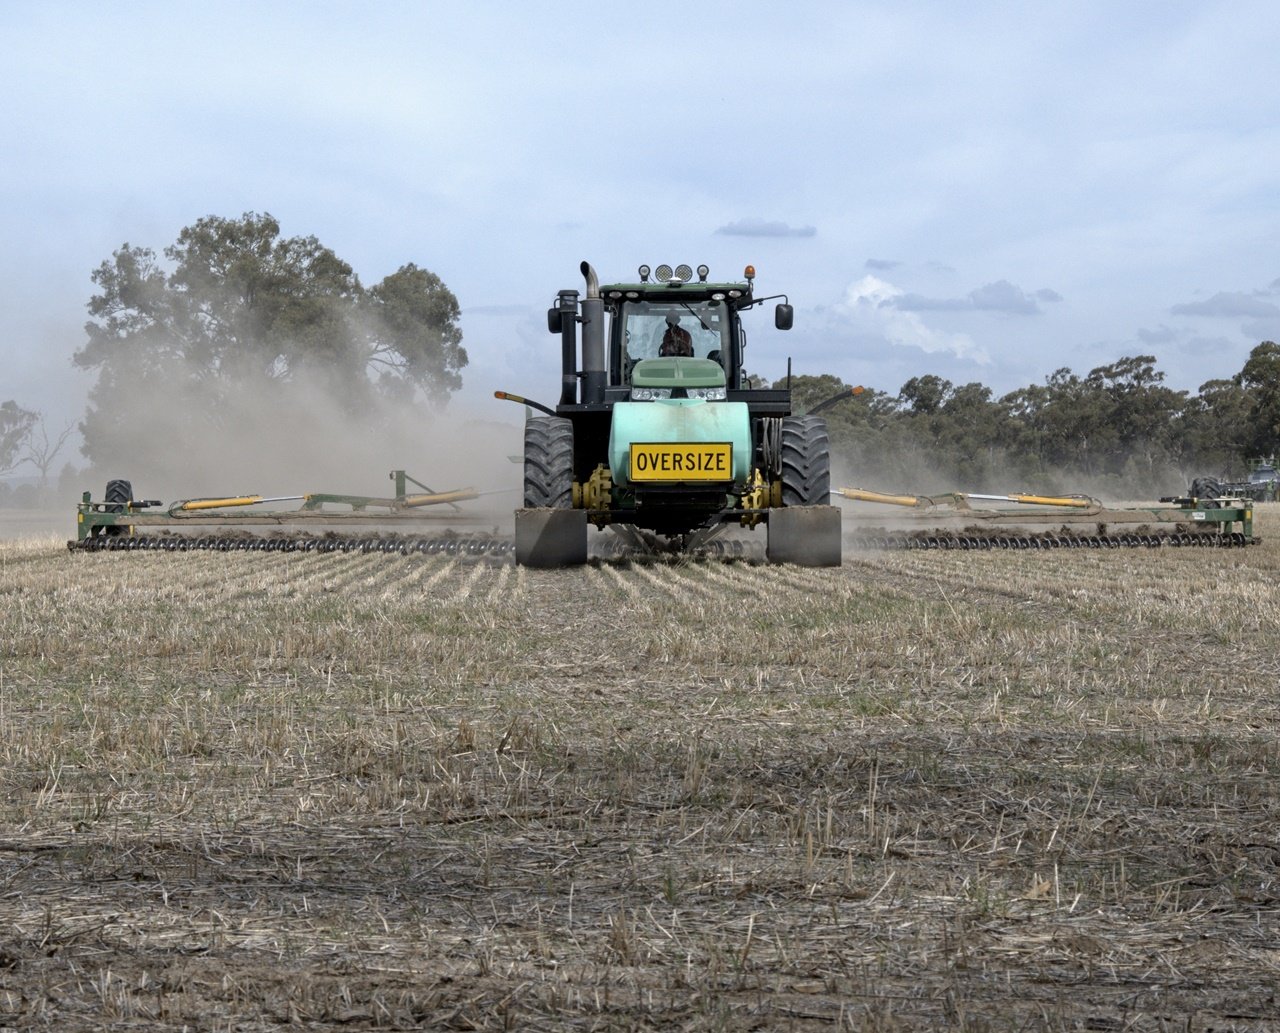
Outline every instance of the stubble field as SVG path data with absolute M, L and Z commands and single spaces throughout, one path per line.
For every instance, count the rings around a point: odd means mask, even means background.
M 1261 545 L 1250 549 L 850 554 L 839 571 L 718 563 L 602 565 L 548 573 L 424 556 L 207 553 L 70 555 L 55 539 L 0 542 L 0 1027 L 60 1029 L 909 1029 L 1280 1030 L 1280 698 L 1280 514 L 1260 506 Z

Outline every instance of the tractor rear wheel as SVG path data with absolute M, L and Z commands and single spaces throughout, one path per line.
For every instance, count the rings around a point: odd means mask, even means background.
M 782 496 L 783 506 L 813 506 L 830 504 L 830 444 L 826 421 L 822 417 L 807 415 L 782 419 L 780 441 Z
M 558 417 L 531 418 L 525 424 L 524 455 L 524 507 L 531 508 L 571 509 L 573 485 L 573 427 L 570 420 Z

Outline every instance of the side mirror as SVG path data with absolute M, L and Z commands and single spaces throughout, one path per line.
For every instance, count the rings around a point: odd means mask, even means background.
M 790 304 L 780 303 L 775 307 L 775 327 L 779 330 L 791 330 L 793 323 L 793 308 Z
M 562 331 L 562 311 L 557 307 L 550 307 L 547 313 L 547 323 L 548 331 L 553 334 L 560 334 Z

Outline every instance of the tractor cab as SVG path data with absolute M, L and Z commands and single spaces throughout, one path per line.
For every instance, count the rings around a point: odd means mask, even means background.
M 696 282 L 689 266 L 681 265 L 674 270 L 664 264 L 653 274 L 648 266 L 639 267 L 639 283 L 603 285 L 599 290 L 609 322 L 608 340 L 609 386 L 616 389 L 634 387 L 637 364 L 656 358 L 690 358 L 715 363 L 724 374 L 720 386 L 733 390 L 742 387 L 746 379 L 742 363 L 746 341 L 739 314 L 759 303 L 753 296 L 754 267 L 747 266 L 743 282 L 708 282 L 708 266 L 698 266 Z M 793 318 L 790 304 L 780 304 L 774 320 L 778 329 L 789 329 Z
M 585 298 L 576 290 L 562 290 L 547 314 L 547 330 L 562 337 L 562 391 L 554 413 L 587 424 L 595 413 L 607 420 L 607 412 L 615 403 L 638 400 L 632 388 L 663 387 L 642 382 L 651 376 L 670 377 L 676 369 L 705 381 L 713 363 L 723 374 L 722 381 L 691 386 L 724 387 L 725 399 L 749 402 L 753 417 L 783 417 L 790 414 L 790 396 L 785 390 L 754 387 L 743 366 L 746 338 L 741 314 L 769 300 L 782 299 L 775 309 L 774 326 L 780 330 L 791 330 L 794 312 L 785 295 L 757 298 L 753 294 L 754 266 L 745 266 L 743 281 L 710 281 L 707 265 L 691 266 L 640 266 L 636 282 L 600 285 L 591 266 L 584 262 L 581 269 L 588 283 Z M 698 364 L 648 367 L 650 360 L 698 360 Z M 602 424 L 587 434 L 597 438 Z
M 1280 477 L 1278 473 L 1274 456 L 1269 458 L 1256 461 L 1248 476 L 1248 483 L 1253 484 L 1267 484 L 1277 481 Z

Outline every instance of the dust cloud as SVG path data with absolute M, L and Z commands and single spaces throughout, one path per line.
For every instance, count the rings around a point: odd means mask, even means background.
M 81 478 L 99 500 L 107 479 L 122 478 L 132 482 L 135 498 L 164 500 L 251 495 L 274 497 L 326 493 L 387 497 L 395 493 L 389 471 L 399 469 L 436 492 L 470 487 L 485 495 L 462 505 L 467 514 L 507 525 L 520 502 L 521 466 L 509 459 L 522 451 L 522 416 L 514 406 L 494 400 L 491 412 L 468 411 L 458 404 L 390 399 L 356 384 L 350 393 L 359 403 L 321 379 L 297 376 L 228 392 L 222 384 L 216 402 L 187 390 L 176 398 L 137 398 L 133 403 L 129 420 L 113 432 L 111 456 Z
M 1158 507 L 1158 499 L 1185 493 L 1187 483 L 1182 473 L 1170 465 L 1141 470 L 1127 476 L 1110 475 L 1096 476 L 1064 473 L 1032 478 L 987 476 L 968 482 L 922 455 L 906 456 L 891 480 L 883 476 L 859 476 L 857 464 L 835 454 L 832 461 L 832 489 L 848 487 L 894 495 L 943 496 L 955 493 L 1006 495 L 1023 493 L 1053 496 L 1086 496 L 1114 509 Z M 865 532 L 957 529 L 971 523 L 975 518 L 947 505 L 914 507 L 850 500 L 834 496 L 831 502 L 840 509 L 846 528 L 857 528 Z M 978 511 L 1001 510 L 1017 513 L 1020 508 L 1017 504 L 995 500 L 971 500 L 971 508 Z M 1007 529 L 1045 530 L 1044 522 L 1007 520 L 1001 525 Z M 1062 526 L 1080 522 L 1065 508 L 1059 514 Z M 1046 512 L 1044 507 L 1030 506 L 1025 511 Z
M 1089 474 L 1079 471 L 1050 471 L 1035 475 L 1020 474 L 1011 469 L 1002 473 L 998 461 L 981 476 L 965 477 L 935 461 L 927 453 L 904 451 L 898 458 L 892 478 L 881 472 L 870 474 L 859 472 L 859 465 L 838 454 L 832 456 L 832 487 L 853 487 L 892 494 L 931 496 L 959 492 L 1002 494 L 1085 495 L 1112 503 L 1124 500 L 1145 500 L 1152 502 L 1161 497 L 1184 493 L 1190 481 L 1189 474 L 1172 463 L 1151 463 L 1135 455 L 1123 464 L 1125 474 Z

